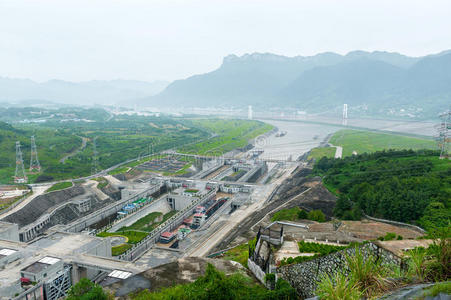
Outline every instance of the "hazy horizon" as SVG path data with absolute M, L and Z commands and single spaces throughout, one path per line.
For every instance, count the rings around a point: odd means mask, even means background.
M 451 19 L 447 16 L 451 8 L 451 3 L 447 1 L 359 1 L 355 0 L 339 1 L 318 1 L 314 2 L 285 0 L 281 1 L 151 1 L 51 1 L 0 0 L 0 64 L 2 68 L 0 76 L 12 78 L 28 78 L 38 82 L 56 79 L 76 82 L 94 80 L 137 80 L 150 82 L 158 80 L 171 81 L 211 71 L 219 67 L 224 57 L 230 54 L 241 56 L 246 53 L 272 53 L 285 56 L 310 56 L 324 52 L 334 52 L 342 55 L 354 50 L 395 52 L 410 56 L 422 56 L 451 49 L 451 33 L 443 29 L 451 27 Z

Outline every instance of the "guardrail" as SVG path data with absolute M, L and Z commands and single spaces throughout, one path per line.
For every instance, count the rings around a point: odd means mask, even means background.
M 393 225 L 398 226 L 406 227 L 421 233 L 424 234 L 427 232 L 422 228 L 418 226 L 401 222 L 383 219 L 376 218 L 368 216 L 369 215 L 364 214 L 364 217 L 370 220 Z

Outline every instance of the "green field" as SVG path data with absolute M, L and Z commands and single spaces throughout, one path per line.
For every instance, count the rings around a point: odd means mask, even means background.
M 332 136 L 329 142 L 335 146 L 343 146 L 343 156 L 350 156 L 354 150 L 359 154 L 391 149 L 399 150 L 404 149 L 410 149 L 414 150 L 425 149 L 437 149 L 436 141 L 393 134 L 378 133 L 367 131 L 362 131 L 345 129 L 337 132 Z

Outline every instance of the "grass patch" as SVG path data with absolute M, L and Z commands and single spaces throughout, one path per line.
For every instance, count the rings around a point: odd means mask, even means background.
M 94 178 L 92 179 L 98 182 L 99 182 L 97 186 L 98 190 L 99 189 L 105 188 L 108 184 L 108 181 L 103 177 L 97 177 L 99 178 Z
M 249 256 L 249 247 L 248 243 L 246 243 L 237 246 L 229 250 L 224 253 L 223 259 L 235 261 L 239 263 L 245 267 L 248 268 L 248 263 L 247 263 Z
M 129 171 L 130 169 L 130 168 L 126 166 L 121 166 L 123 167 L 119 167 L 107 173 L 110 175 L 115 175 L 125 173 Z
M 271 221 L 273 222 L 278 221 L 294 221 L 300 219 L 306 219 L 319 222 L 324 222 L 326 221 L 326 217 L 322 211 L 320 210 L 313 210 L 307 213 L 306 211 L 298 207 L 292 207 L 294 208 L 287 209 L 283 209 L 278 211 L 271 217 Z
M 152 225 L 153 225 L 156 218 L 164 214 L 160 212 L 153 212 L 149 214 L 140 219 L 131 225 L 127 227 L 123 227 L 122 226 L 121 231 L 134 230 L 148 231 L 144 229 L 150 228 L 148 227 Z
M 285 220 L 286 221 L 294 221 L 298 219 L 307 219 L 307 213 L 303 210 L 298 207 L 292 207 L 294 208 L 287 209 L 283 209 L 276 212 L 271 218 L 272 222 Z
M 291 257 L 285 258 L 280 261 L 280 266 L 302 263 L 302 262 L 309 261 L 322 256 L 328 255 L 335 252 L 346 249 L 351 246 L 337 246 L 318 243 L 302 241 L 298 243 L 299 251 L 301 253 L 316 253 L 312 256 L 303 256 Z
M 120 236 L 123 236 L 129 239 L 127 243 L 131 244 L 135 244 L 139 242 L 145 238 L 148 234 L 147 232 L 143 232 L 131 230 L 126 230 L 128 231 L 122 231 L 110 233 L 111 232 L 102 232 L 97 234 L 98 237 Z
M 335 156 L 336 148 L 334 147 L 316 147 L 311 150 L 309 155 L 307 159 L 309 160 L 313 159 L 318 160 L 323 157 L 333 158 Z
M 300 253 L 317 253 L 321 255 L 327 255 L 347 248 L 347 246 L 338 246 L 325 244 L 309 242 L 300 241 L 298 244 Z
M 48 189 L 47 188 L 46 192 L 51 192 L 68 188 L 73 186 L 73 183 L 71 182 L 60 182 L 53 185 Z
M 113 246 L 112 249 L 112 256 L 116 256 L 120 255 L 124 253 L 129 249 L 132 248 L 132 245 L 128 244 L 121 244 L 123 245 Z
M 173 210 L 163 215 L 163 220 L 160 222 L 155 223 L 151 225 L 142 228 L 144 229 L 141 230 L 145 231 L 150 232 L 169 219 L 177 213 L 178 211 Z
M 425 291 L 425 296 L 434 297 L 435 297 L 441 293 L 449 295 L 450 293 L 451 295 L 451 282 L 441 282 L 443 283 L 438 283 L 433 286 L 429 288 Z
M 418 150 L 423 149 L 437 149 L 436 141 L 424 139 L 404 136 L 392 134 L 378 133 L 367 131 L 345 129 L 337 132 L 330 138 L 330 143 L 336 146 L 343 146 L 343 156 L 350 156 L 354 150 L 358 154 L 369 153 L 379 151 L 386 149 L 393 149 L 397 150 L 406 149 Z

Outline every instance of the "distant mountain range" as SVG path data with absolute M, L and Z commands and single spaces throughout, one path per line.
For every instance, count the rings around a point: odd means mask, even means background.
M 28 79 L 15 79 L 0 77 L 0 102 L 11 103 L 21 103 L 25 105 L 37 104 L 45 104 L 51 102 L 63 104 L 79 104 L 84 105 L 88 104 L 121 105 L 128 102 L 146 97 L 152 96 L 162 91 L 169 83 L 164 81 L 147 82 L 128 80 L 119 80 L 103 81 L 99 80 L 82 82 L 71 82 L 59 80 L 52 80 L 42 83 L 38 83 Z
M 226 56 L 218 69 L 208 73 L 173 82 L 157 95 L 145 99 L 142 103 L 149 106 L 156 106 L 160 103 L 176 107 L 243 107 L 251 104 L 257 109 L 270 109 L 276 107 L 292 108 L 309 112 L 321 112 L 341 109 L 344 103 L 348 104 L 349 108 L 362 114 L 420 117 L 432 117 L 448 108 L 451 103 L 451 50 L 423 57 L 409 57 L 397 53 L 355 51 L 343 56 L 335 53 L 323 53 L 308 57 L 287 57 L 266 53 L 247 54 L 240 57 L 233 55 Z
M 49 102 L 71 104 L 99 104 L 128 106 L 136 104 L 146 107 L 163 107 L 181 109 L 190 107 L 217 108 L 245 107 L 252 104 L 255 111 L 268 111 L 277 108 L 314 113 L 332 112 L 338 114 L 345 103 L 349 104 L 349 113 L 359 115 L 429 118 L 435 118 L 437 114 L 448 109 L 451 102 L 451 50 L 422 57 L 410 57 L 398 53 L 354 51 L 344 55 L 328 52 L 306 57 L 300 56 L 288 57 L 267 53 L 257 53 L 240 56 L 232 55 L 225 57 L 221 66 L 214 71 L 170 83 L 160 81 L 148 82 L 125 80 L 74 82 L 55 80 L 39 83 L 26 79 L 13 79 L 0 77 L 0 103 L 20 102 L 25 105 Z

